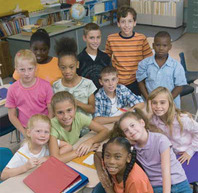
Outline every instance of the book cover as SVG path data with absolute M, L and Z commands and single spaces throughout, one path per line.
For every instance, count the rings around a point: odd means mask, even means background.
M 23 180 L 24 183 L 36 193 L 44 193 L 42 192 L 53 193 L 61 192 L 63 191 L 71 186 L 73 188 L 78 189 L 83 182 L 84 182 L 82 179 L 80 174 L 72 169 L 72 168 L 68 166 L 54 157 L 50 157 L 50 158 L 34 171 Z M 68 191 L 65 192 L 69 193 Z

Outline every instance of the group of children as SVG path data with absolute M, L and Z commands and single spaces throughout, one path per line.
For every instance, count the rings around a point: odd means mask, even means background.
M 198 182 L 198 174 L 193 172 L 198 170 L 198 123 L 194 121 L 189 113 L 182 112 L 178 109 L 180 105 L 179 95 L 186 82 L 184 70 L 178 62 L 170 57 L 168 53 L 171 48 L 171 36 L 166 32 L 159 32 L 155 35 L 153 46 L 155 53 L 154 56 L 145 36 L 134 31 L 137 15 L 134 9 L 127 6 L 122 6 L 117 13 L 117 23 L 122 32 L 108 36 L 105 52 L 99 50 L 101 39 L 101 32 L 98 24 L 90 23 L 85 26 L 83 39 L 88 46 L 77 56 L 77 44 L 73 39 L 65 37 L 56 42 L 55 50 L 58 58 L 48 56 L 50 45 L 50 38 L 45 30 L 40 29 L 32 35 L 30 43 L 30 50 L 19 50 L 15 57 L 15 71 L 13 76 L 16 81 L 9 87 L 5 106 L 8 108 L 8 115 L 11 122 L 20 132 L 24 142 L 22 146 L 15 154 L 2 173 L 1 178 L 6 179 L 24 172 L 43 163 L 49 155 L 54 156 L 63 162 L 67 162 L 77 157 L 82 156 L 91 151 L 96 151 L 102 141 L 108 138 L 110 134 L 104 124 L 115 123 L 110 140 L 103 145 L 102 154 L 95 153 L 95 163 L 101 184 L 97 185 L 93 192 L 105 192 L 109 193 L 134 192 L 161 192 L 165 193 L 176 192 L 192 192 L 188 183 Z M 97 134 L 84 142 L 74 149 L 73 145 L 89 130 L 94 130 Z M 147 102 L 147 116 L 142 111 L 145 105 L 141 94 Z

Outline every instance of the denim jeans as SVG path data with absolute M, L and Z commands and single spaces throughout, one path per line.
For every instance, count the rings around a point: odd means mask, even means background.
M 191 189 L 189 184 L 187 180 L 184 181 L 174 185 L 171 185 L 171 193 L 192 193 L 192 189 Z M 163 193 L 163 189 L 162 186 L 153 186 L 154 193 Z
M 104 189 L 101 184 L 102 183 L 98 183 L 93 190 L 92 193 L 106 193 Z

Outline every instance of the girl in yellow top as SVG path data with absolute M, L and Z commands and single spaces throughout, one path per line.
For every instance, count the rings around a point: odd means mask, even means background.
M 36 76 L 43 79 L 47 81 L 52 85 L 53 83 L 54 82 L 62 77 L 61 71 L 59 69 L 58 64 L 58 60 L 56 57 L 52 57 L 47 54 L 49 54 L 50 46 L 50 38 L 47 32 L 43 29 L 39 29 L 31 36 L 30 43 L 30 49 L 32 50 L 36 57 L 38 65 L 37 69 Z M 15 71 L 12 77 L 16 80 L 20 79 L 19 78 L 19 76 L 15 69 Z

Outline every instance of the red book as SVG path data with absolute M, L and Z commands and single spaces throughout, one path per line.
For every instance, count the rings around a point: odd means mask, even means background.
M 78 173 L 68 166 L 54 157 L 50 157 L 47 161 L 43 163 L 40 167 L 35 170 L 23 180 L 24 183 L 36 193 L 45 193 L 43 192 L 52 193 L 59 193 L 63 191 L 67 188 L 68 188 L 74 184 L 79 181 L 81 181 L 81 177 Z

